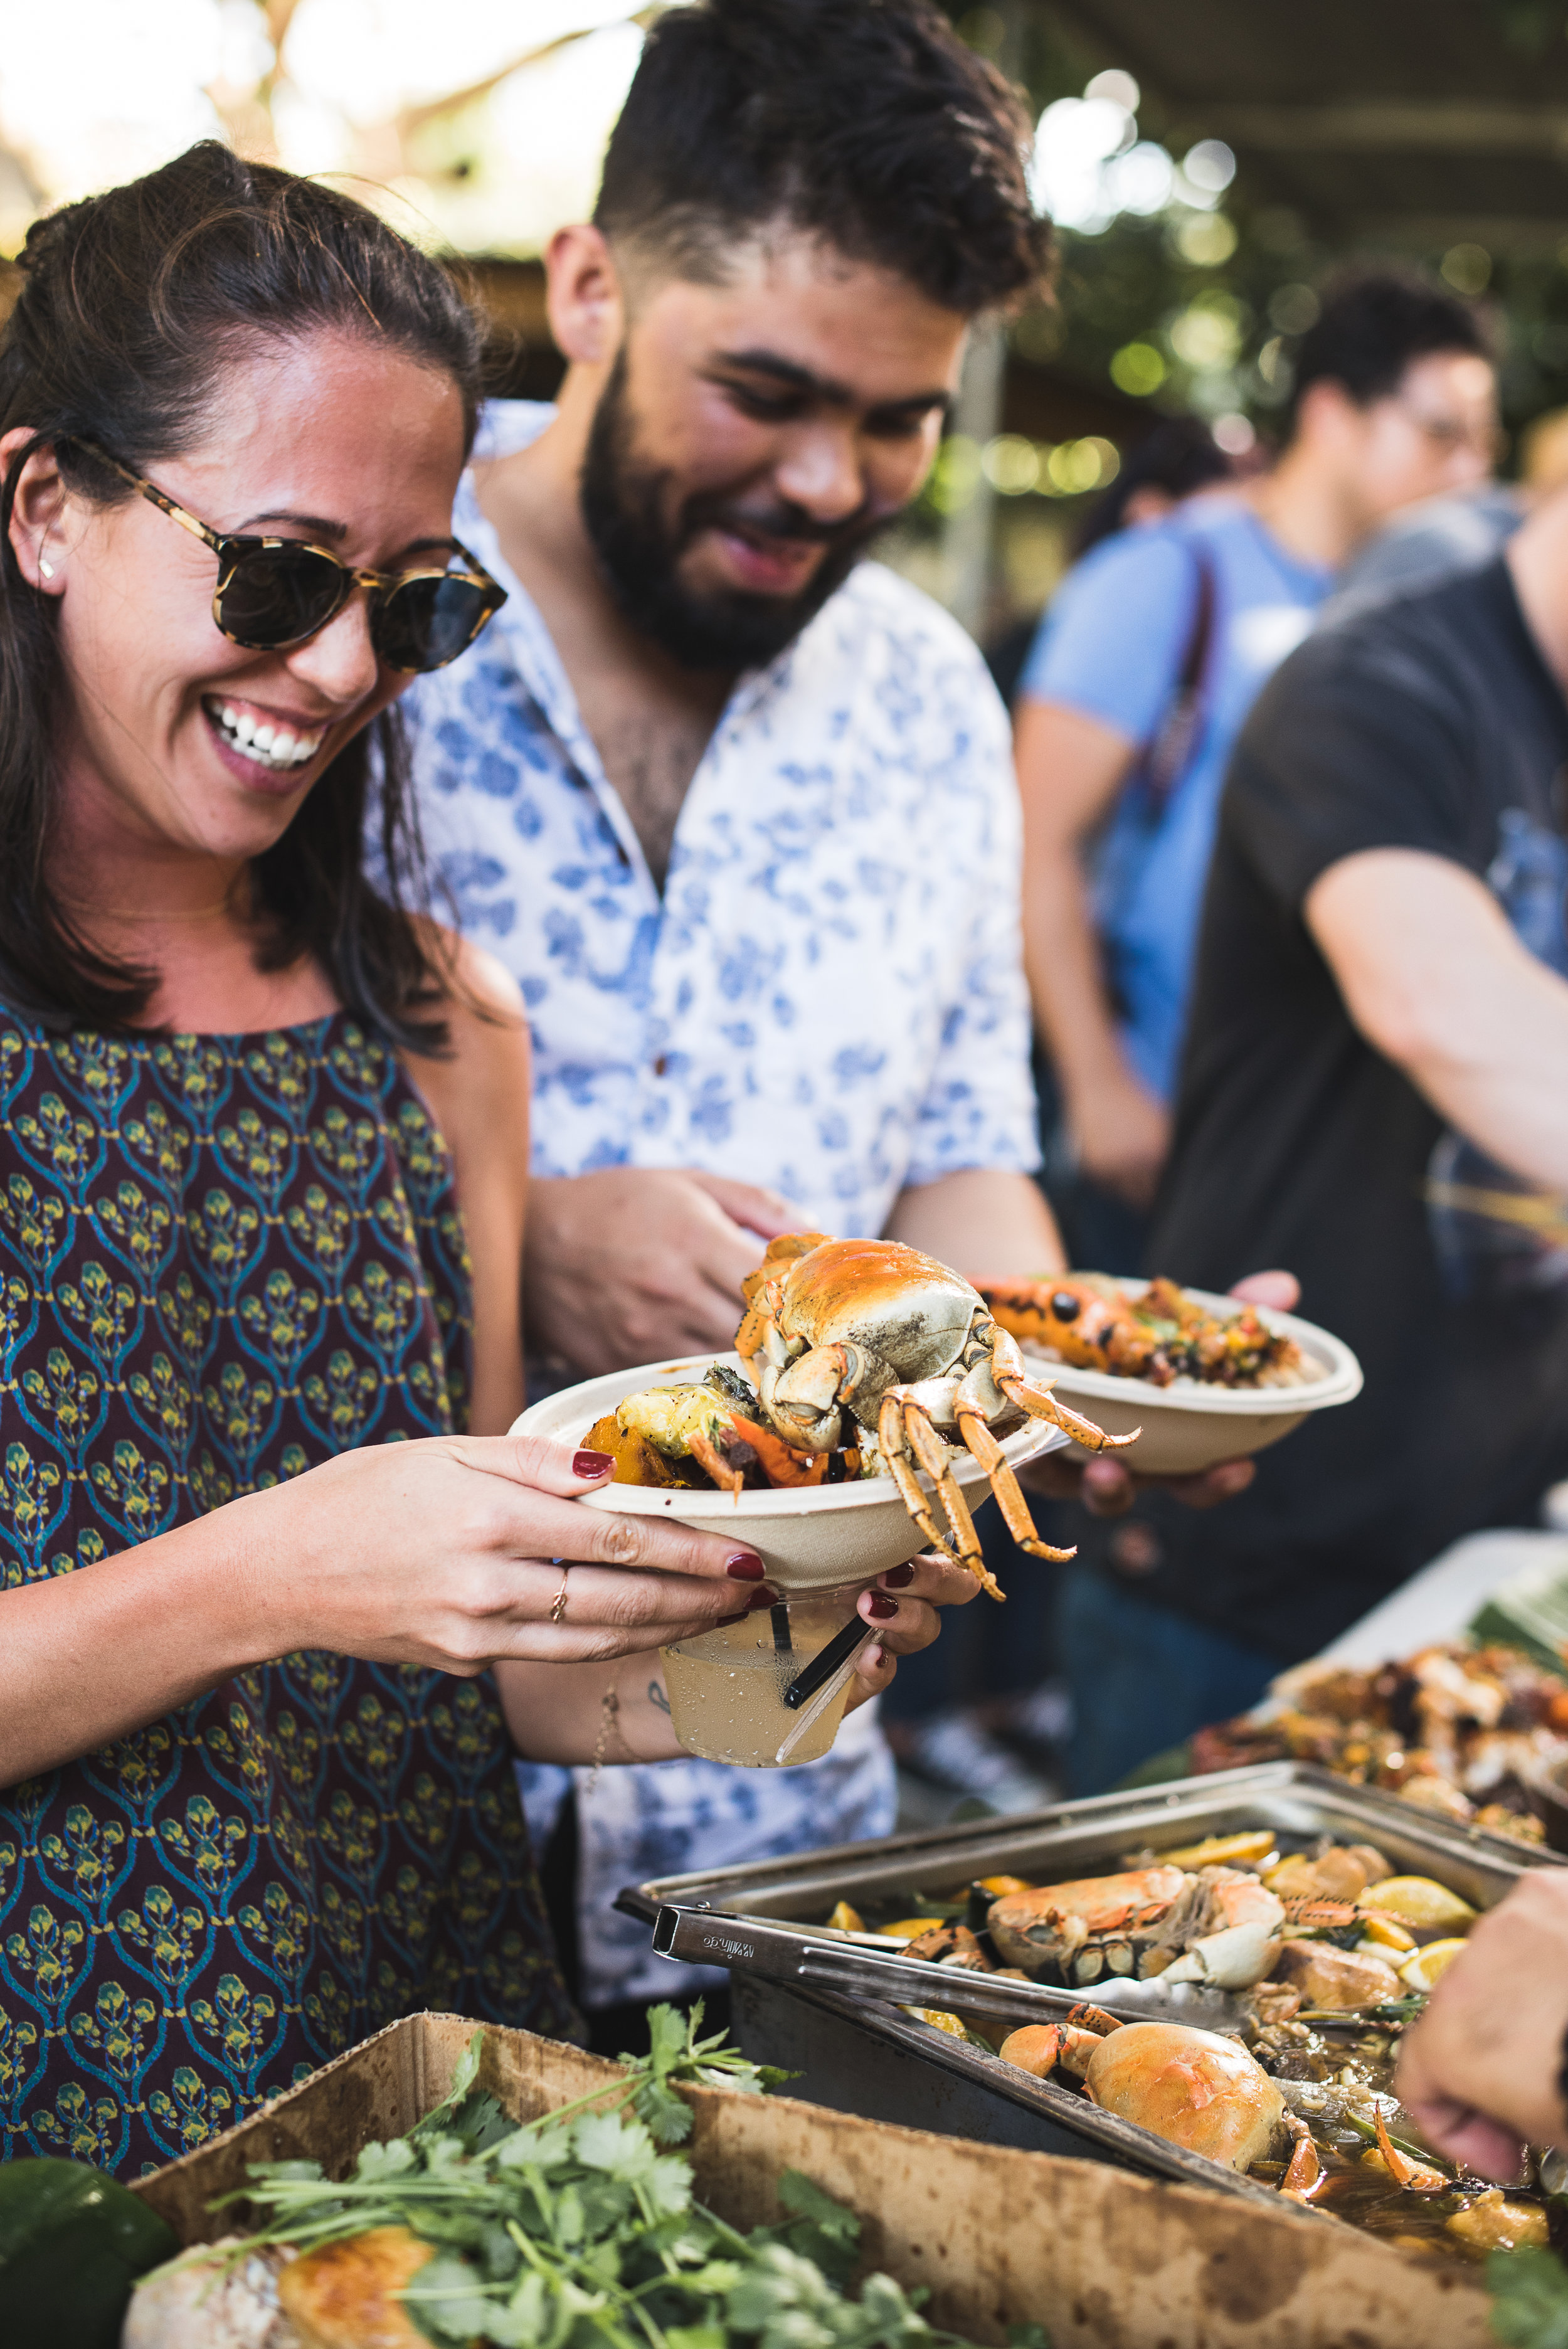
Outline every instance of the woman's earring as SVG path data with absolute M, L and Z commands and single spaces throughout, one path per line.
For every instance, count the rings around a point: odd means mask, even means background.
M 43 576 L 51 580 L 55 575 L 54 567 L 40 554 L 39 562 L 39 568 Z

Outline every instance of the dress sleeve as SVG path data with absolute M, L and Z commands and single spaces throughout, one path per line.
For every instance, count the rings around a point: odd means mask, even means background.
M 977 661 L 965 754 L 947 771 L 947 785 L 960 800 L 964 836 L 973 849 L 956 916 L 962 939 L 929 1082 L 916 1117 L 904 1185 L 917 1187 L 972 1168 L 1032 1174 L 1040 1164 L 1036 1097 L 1030 1064 L 1031 1011 L 1023 959 L 1021 905 L 1022 823 L 1006 712 Z
M 1170 703 L 1192 635 L 1198 592 L 1197 561 L 1188 543 L 1169 530 L 1134 527 L 1091 552 L 1065 581 L 1046 615 L 1020 681 L 1019 693 L 1031 700 L 1060 704 L 1097 719 L 1136 745 L 1153 738 Z
M 1224 822 L 1266 887 L 1285 909 L 1295 913 L 1322 873 L 1349 855 L 1381 848 L 1408 848 L 1468 864 L 1475 751 L 1462 706 L 1437 673 L 1398 657 L 1398 652 L 1333 631 L 1311 640 L 1284 664 L 1255 705 L 1239 743 L 1227 786 Z

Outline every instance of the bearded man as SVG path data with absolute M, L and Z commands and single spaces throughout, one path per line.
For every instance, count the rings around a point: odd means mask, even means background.
M 1037 288 L 1048 245 L 1024 180 L 1028 127 L 1015 96 L 923 0 L 706 0 L 659 19 L 612 139 L 593 222 L 559 232 L 547 254 L 551 327 L 569 363 L 556 407 L 492 406 L 454 525 L 511 597 L 481 646 L 410 695 L 424 829 L 464 927 L 511 967 L 531 1009 L 536 1081 L 525 1299 L 531 1346 L 559 1381 L 732 1344 L 746 1276 L 770 1236 L 797 1227 L 898 1237 L 958 1266 L 995 1272 L 1059 1267 L 1057 1238 L 1039 1193 L 1019 924 L 1019 821 L 1006 716 L 973 644 L 933 601 L 863 555 L 923 481 L 957 385 L 969 325 Z M 577 1775 L 581 1992 L 590 2010 L 670 1991 L 674 1978 L 610 1902 L 628 1880 L 886 1832 L 893 1819 L 892 1770 L 868 1707 L 821 1763 L 771 1775 L 694 1762 Z M 527 1771 L 531 1820 L 547 1827 L 566 1774 Z

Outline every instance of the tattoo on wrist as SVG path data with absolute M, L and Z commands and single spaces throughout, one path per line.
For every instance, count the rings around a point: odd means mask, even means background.
M 662 1682 L 655 1678 L 648 1683 L 646 1692 L 647 1701 L 657 1710 L 661 1712 L 667 1717 L 671 1717 L 671 1707 Z

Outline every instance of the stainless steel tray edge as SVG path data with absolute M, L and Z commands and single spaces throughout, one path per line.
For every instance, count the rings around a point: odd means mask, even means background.
M 1213 1820 L 1249 1810 L 1267 1823 L 1305 1837 L 1330 1830 L 1402 1848 L 1409 1861 L 1435 1863 L 1460 1891 L 1480 1907 L 1492 1906 L 1530 1867 L 1568 1865 L 1567 1857 L 1425 1812 L 1390 1794 L 1354 1785 L 1314 1765 L 1285 1760 L 1051 1806 L 1033 1813 L 988 1818 L 717 1870 L 699 1870 L 628 1887 L 617 1898 L 616 1908 L 650 1924 L 659 1907 L 673 1902 L 789 1916 L 819 1925 L 832 1904 L 858 1889 L 956 1886 L 979 1875 L 1020 1871 L 1028 1860 L 1088 1868 L 1109 1854 L 1145 1847 L 1158 1850 L 1226 1828 Z
M 1083 2145 L 1088 2157 L 1172 2182 L 1266 2204 L 1272 2210 L 1283 2208 L 1276 2189 L 1171 2144 L 1091 2104 L 1087 2098 L 986 2057 L 967 2044 L 907 2017 L 898 2006 L 881 2004 L 872 2008 L 821 1987 L 768 1983 L 765 1990 L 830 2016 L 875 2041 L 900 2048 L 1014 2105 L 1043 2116 Z M 1302 2222 L 1321 2225 L 1321 2214 L 1302 2211 Z

